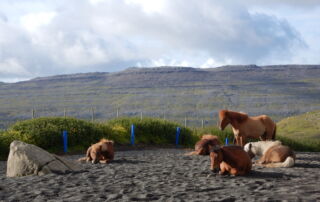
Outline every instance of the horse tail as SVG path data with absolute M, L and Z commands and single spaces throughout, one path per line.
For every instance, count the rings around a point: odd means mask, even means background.
M 275 125 L 272 136 L 272 140 L 275 140 L 276 132 L 276 125 Z
M 273 168 L 282 167 L 286 168 L 290 167 L 294 167 L 293 166 L 295 162 L 294 157 L 290 156 L 289 157 L 288 156 L 284 162 L 274 163 L 265 164 L 265 167 Z

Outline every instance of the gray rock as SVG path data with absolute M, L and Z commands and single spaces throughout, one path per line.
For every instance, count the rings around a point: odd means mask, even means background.
M 77 172 L 82 170 L 81 165 L 76 162 L 70 161 L 56 155 L 50 153 L 34 145 L 25 143 L 20 141 L 13 141 L 10 145 L 10 151 L 7 163 L 7 177 L 12 177 L 32 175 L 43 175 L 47 174 L 52 173 L 62 174 L 75 171 Z

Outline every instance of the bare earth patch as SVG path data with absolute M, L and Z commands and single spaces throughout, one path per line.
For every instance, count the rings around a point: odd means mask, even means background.
M 187 151 L 180 149 L 154 149 L 152 150 L 128 151 L 116 151 L 115 160 L 109 164 L 82 164 L 86 171 L 79 173 L 72 173 L 61 175 L 30 176 L 17 178 L 9 178 L 5 177 L 6 167 L 6 162 L 0 161 L 0 201 L 29 201 L 33 200 L 42 201 L 156 201 L 205 201 L 209 200 L 220 201 L 224 200 L 233 201 L 254 201 L 287 200 L 291 201 L 306 200 L 315 201 L 320 199 L 320 153 L 298 153 L 295 168 L 266 168 L 254 167 L 250 175 L 241 177 L 221 176 L 213 174 L 209 169 L 209 156 L 183 156 Z M 83 156 L 73 155 L 64 157 L 75 160 Z

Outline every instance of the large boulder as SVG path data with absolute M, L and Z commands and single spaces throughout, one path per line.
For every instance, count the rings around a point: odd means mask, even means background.
M 13 141 L 10 145 L 10 151 L 7 163 L 7 177 L 11 177 L 31 175 L 42 175 L 52 173 L 62 174 L 72 172 L 77 172 L 82 170 L 81 165 L 76 162 L 70 161 L 56 155 L 50 153 L 34 145 L 25 143 L 20 141 Z

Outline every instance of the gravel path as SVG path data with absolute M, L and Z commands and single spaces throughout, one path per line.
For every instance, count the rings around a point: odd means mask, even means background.
M 0 160 L 0 201 L 154 201 L 241 201 L 262 201 L 279 200 L 298 201 L 302 200 L 315 201 L 320 201 L 320 153 L 297 153 L 297 160 L 294 168 L 266 168 L 254 167 L 250 175 L 241 177 L 221 176 L 213 174 L 209 169 L 209 156 L 183 156 L 187 151 L 180 149 L 155 149 L 153 150 L 129 151 L 118 151 L 114 161 L 109 164 L 94 164 L 86 163 L 82 164 L 85 171 L 80 173 L 72 173 L 61 175 L 30 176 L 17 178 L 5 178 L 6 162 Z M 73 160 L 78 159 L 80 155 L 64 156 Z

